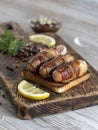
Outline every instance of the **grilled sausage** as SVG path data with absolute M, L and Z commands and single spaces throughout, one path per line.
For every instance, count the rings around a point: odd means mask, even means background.
M 39 70 L 40 75 L 44 78 L 48 78 L 51 77 L 52 72 L 55 68 L 64 63 L 68 63 L 74 60 L 74 56 L 67 54 L 68 55 L 61 56 L 61 55 L 55 58 L 54 58 L 47 62 L 42 65 Z
M 57 57 L 58 55 L 58 53 L 56 49 L 50 48 L 51 49 L 44 50 L 39 53 L 31 59 L 28 63 L 26 67 L 26 69 L 32 72 L 36 72 L 41 64 L 49 60 L 54 57 Z
M 75 60 L 73 61 L 69 64 L 65 64 L 59 67 L 53 71 L 52 76 L 54 81 L 59 82 L 67 82 L 74 79 L 79 77 L 86 73 L 88 68 L 87 63 L 85 61 L 81 60 Z

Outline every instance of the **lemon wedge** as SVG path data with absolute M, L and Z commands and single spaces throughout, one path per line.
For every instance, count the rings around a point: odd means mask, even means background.
M 32 41 L 36 43 L 40 43 L 44 45 L 48 45 L 47 46 L 51 47 L 55 46 L 56 43 L 55 39 L 49 36 L 38 34 L 34 35 L 32 35 L 29 37 L 30 41 Z
M 23 96 L 30 99 L 38 100 L 42 100 L 48 98 L 50 95 L 50 93 L 46 92 L 43 90 L 39 88 L 38 88 L 32 84 L 24 80 L 22 81 L 18 84 L 18 92 Z

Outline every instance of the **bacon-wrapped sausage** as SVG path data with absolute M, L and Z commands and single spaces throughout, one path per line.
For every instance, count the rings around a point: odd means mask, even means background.
M 79 77 L 86 73 L 88 69 L 87 63 L 85 61 L 81 60 L 75 60 L 71 62 L 72 63 L 62 65 L 53 71 L 52 76 L 54 81 L 59 82 L 67 82 L 74 79 Z
M 61 56 L 61 55 L 57 57 L 52 59 L 49 61 L 45 63 L 40 67 L 39 72 L 42 77 L 47 78 L 51 77 L 52 72 L 55 68 L 64 63 L 68 63 L 74 60 L 74 56 L 68 54 L 66 55 Z
M 42 63 L 43 63 L 51 59 L 52 58 L 57 57 L 59 55 L 56 49 L 50 48 L 51 49 L 44 50 L 39 53 L 31 59 L 28 63 L 26 67 L 26 69 L 32 72 L 36 72 Z

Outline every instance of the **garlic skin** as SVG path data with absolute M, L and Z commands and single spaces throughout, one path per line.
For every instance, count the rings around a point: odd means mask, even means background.
M 64 45 L 58 45 L 56 48 L 58 52 L 60 55 L 64 55 L 67 54 L 67 47 Z

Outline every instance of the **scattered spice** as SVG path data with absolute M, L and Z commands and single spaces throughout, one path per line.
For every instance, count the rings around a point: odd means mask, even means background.
M 19 68 L 19 64 L 15 64 L 15 68 Z
M 6 98 L 6 95 L 4 94 L 1 95 L 3 96 L 1 97 Z
M 12 67 L 7 65 L 6 68 L 11 71 L 14 71 Z
M 19 54 L 18 52 L 18 54 L 14 56 L 16 60 L 16 64 L 17 62 L 18 64 L 20 59 L 22 62 L 26 62 L 29 60 L 27 59 L 33 56 L 39 52 L 40 52 L 40 48 L 38 47 L 33 43 L 28 43 L 30 44 L 25 45 L 20 52 Z

